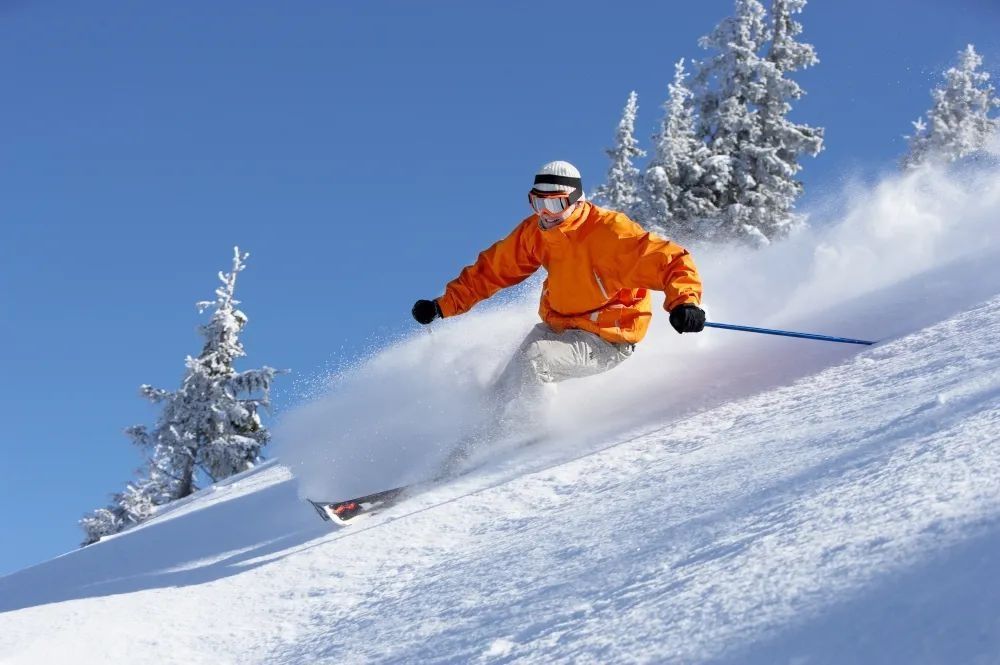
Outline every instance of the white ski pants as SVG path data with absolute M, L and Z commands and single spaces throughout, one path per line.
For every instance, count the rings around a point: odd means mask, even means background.
M 474 431 L 453 451 L 444 465 L 445 473 L 458 468 L 474 449 L 485 444 L 493 444 L 499 439 L 507 438 L 520 441 L 529 440 L 545 430 L 548 399 L 552 396 L 555 383 L 569 379 L 586 377 L 610 370 L 632 355 L 634 348 L 633 344 L 613 344 L 589 332 L 573 329 L 558 333 L 543 323 L 535 326 L 525 338 L 493 386 L 487 407 L 490 412 Z
M 551 384 L 574 378 L 581 378 L 605 372 L 615 367 L 632 355 L 635 346 L 631 344 L 615 344 L 587 331 L 572 329 L 560 333 L 541 322 L 530 331 L 496 382 L 494 388 L 495 405 L 502 411 L 517 403 L 539 400 L 544 401 L 544 388 L 546 384 Z

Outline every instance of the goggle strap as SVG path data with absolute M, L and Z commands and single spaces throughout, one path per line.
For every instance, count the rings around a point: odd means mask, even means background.
M 582 179 L 578 177 L 563 176 L 552 174 L 539 174 L 535 176 L 534 184 L 549 184 L 573 187 L 574 189 L 582 189 Z

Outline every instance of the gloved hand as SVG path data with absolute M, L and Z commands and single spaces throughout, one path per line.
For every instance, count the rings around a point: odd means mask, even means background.
M 429 324 L 437 318 L 443 318 L 440 308 L 436 300 L 417 300 L 412 309 L 412 316 L 417 322 L 423 325 Z
M 705 312 L 698 306 L 691 304 L 684 304 L 674 308 L 670 313 L 669 318 L 671 324 L 678 333 L 693 332 L 699 332 L 703 330 L 705 326 L 706 316 Z

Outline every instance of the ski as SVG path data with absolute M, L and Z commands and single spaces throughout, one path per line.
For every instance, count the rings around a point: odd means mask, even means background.
M 488 462 L 490 458 L 483 459 L 468 467 L 457 471 L 455 467 L 468 457 L 469 451 L 462 451 L 446 464 L 446 469 L 433 478 L 341 501 L 316 501 L 312 499 L 306 499 L 312 506 L 323 520 L 344 526 L 354 523 L 375 514 L 380 510 L 397 504 L 416 490 L 425 489 L 436 484 L 464 476 L 475 471 Z M 538 443 L 542 437 L 531 437 L 510 448 L 510 452 Z
M 376 509 L 389 507 L 398 501 L 405 491 L 412 488 L 410 484 L 358 497 L 337 502 L 318 502 L 311 499 L 307 499 L 323 520 L 345 525 L 356 521 L 360 516 L 372 516 Z

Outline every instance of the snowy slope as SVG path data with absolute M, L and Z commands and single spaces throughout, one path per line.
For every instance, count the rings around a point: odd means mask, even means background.
M 304 509 L 287 470 L 275 463 L 179 506 L 140 529 L 0 580 L 0 662 L 230 662 L 234 663 L 461 662 L 1000 662 L 1000 467 L 1000 297 L 941 323 L 871 350 L 792 384 L 623 437 L 608 448 L 513 478 L 504 465 L 407 502 L 357 528 L 330 532 Z
M 548 440 L 525 450 L 501 453 L 477 473 L 429 491 L 348 530 L 332 531 L 301 500 L 302 495 L 341 497 L 424 476 L 476 412 L 479 393 L 533 320 L 533 295 L 452 321 L 385 347 L 285 416 L 275 435 L 281 459 L 172 505 L 140 528 L 0 579 L 0 663 L 308 663 L 433 662 L 1000 663 L 1000 327 L 1000 172 L 953 173 L 920 171 L 845 193 L 842 205 L 807 232 L 764 251 L 698 250 L 712 319 L 884 339 L 871 349 L 709 331 L 677 337 L 660 316 L 633 359 L 603 376 L 560 386 Z

